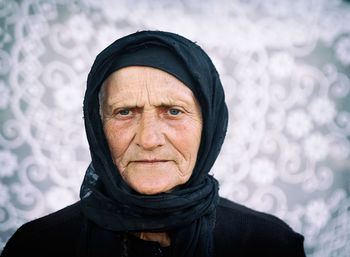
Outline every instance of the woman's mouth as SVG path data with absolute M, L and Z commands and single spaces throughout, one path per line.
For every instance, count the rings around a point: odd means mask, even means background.
M 154 164 L 167 162 L 170 160 L 165 160 L 151 159 L 152 160 L 146 159 L 142 159 L 144 160 L 137 160 L 132 162 L 143 164 Z

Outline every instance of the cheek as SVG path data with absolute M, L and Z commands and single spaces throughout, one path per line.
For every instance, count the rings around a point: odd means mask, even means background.
M 118 158 L 121 157 L 128 147 L 132 138 L 130 126 L 126 124 L 116 124 L 118 123 L 111 121 L 109 121 L 105 123 L 104 127 L 104 131 L 110 150 L 112 157 L 114 161 Z
M 202 127 L 200 123 L 188 121 L 181 124 L 177 124 L 177 125 L 170 128 L 171 133 L 168 134 L 169 141 L 171 141 L 174 146 L 181 154 L 184 158 L 187 164 L 186 166 L 193 164 L 196 160 L 197 154 L 199 148 L 201 136 Z
M 198 149 L 201 137 L 202 127 L 201 123 L 200 123 L 196 121 L 191 120 L 184 122 L 182 125 L 177 128 L 178 137 L 180 141 L 181 141 L 189 147 L 187 148 L 194 149 Z

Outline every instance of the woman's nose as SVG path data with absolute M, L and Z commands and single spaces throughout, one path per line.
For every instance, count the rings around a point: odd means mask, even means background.
M 157 115 L 156 113 L 144 113 L 138 125 L 137 133 L 135 136 L 135 143 L 141 147 L 145 150 L 153 150 L 156 148 L 165 144 L 165 138 L 161 127 L 161 121 Z

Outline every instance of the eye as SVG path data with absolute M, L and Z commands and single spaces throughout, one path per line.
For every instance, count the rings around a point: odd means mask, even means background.
M 127 109 L 124 109 L 118 112 L 118 114 L 122 116 L 126 116 L 130 114 L 131 112 L 131 111 Z
M 180 114 L 181 111 L 176 109 L 175 109 L 172 108 L 168 110 L 168 113 L 173 116 L 175 116 L 179 114 Z

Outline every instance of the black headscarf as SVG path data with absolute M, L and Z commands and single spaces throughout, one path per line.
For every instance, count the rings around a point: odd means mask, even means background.
M 224 98 L 224 92 L 217 71 L 207 54 L 197 45 L 191 41 L 176 34 L 158 31 L 141 31 L 117 40 L 105 49 L 97 56 L 89 74 L 84 101 L 84 112 L 85 126 L 91 154 L 92 161 L 86 173 L 80 194 L 82 201 L 82 209 L 87 218 L 103 229 L 112 231 L 169 232 L 171 240 L 171 248 L 172 256 L 199 256 L 204 257 L 213 255 L 213 230 L 215 223 L 215 211 L 218 201 L 218 183 L 212 176 L 208 174 L 218 155 L 226 133 L 228 118 L 228 113 Z M 195 166 L 189 181 L 172 192 L 153 195 L 143 195 L 138 193 L 126 184 L 112 160 L 107 141 L 105 137 L 99 111 L 98 93 L 104 80 L 112 73 L 119 68 L 128 65 L 139 65 L 159 68 L 175 76 L 187 85 L 193 92 L 200 104 L 203 118 L 203 125 L 200 145 Z M 142 51 L 142 54 L 151 56 L 140 62 L 140 58 L 133 59 L 133 53 Z M 169 58 L 176 58 L 177 65 L 167 65 Z M 153 53 L 158 53 L 155 58 Z

